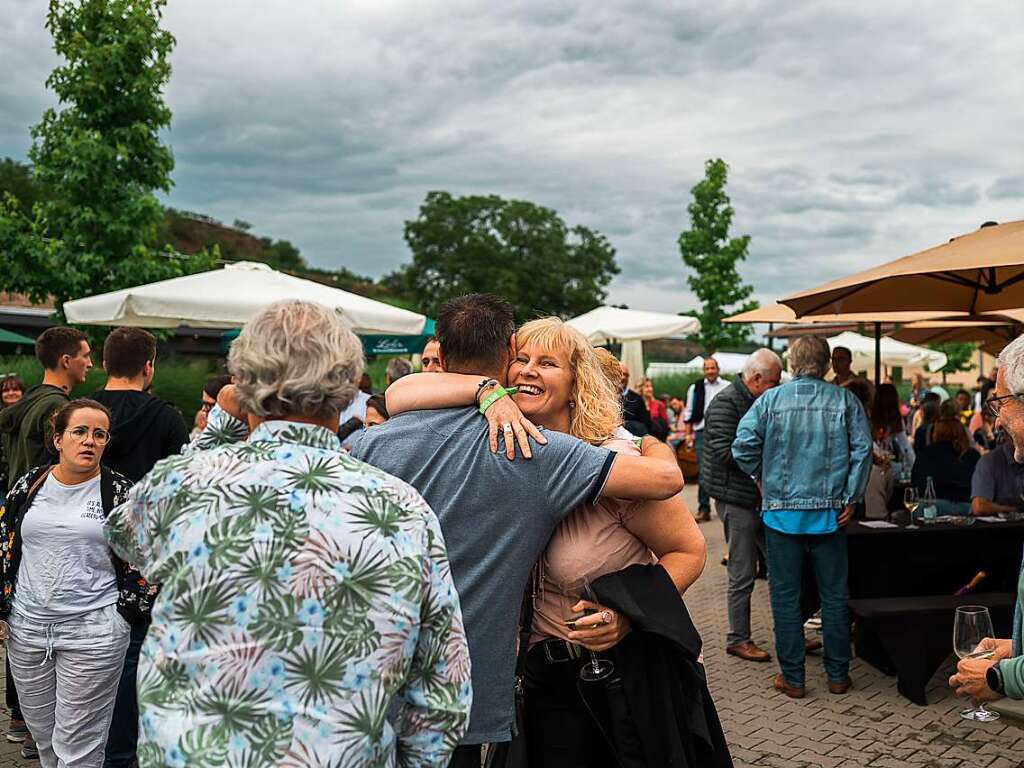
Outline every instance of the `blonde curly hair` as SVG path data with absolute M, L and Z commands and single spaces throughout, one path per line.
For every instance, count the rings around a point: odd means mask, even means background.
M 594 348 L 582 334 L 557 317 L 547 317 L 528 322 L 517 331 L 516 342 L 519 347 L 528 344 L 535 344 L 547 352 L 564 354 L 568 357 L 573 375 L 571 401 L 576 405 L 571 409 L 569 434 L 592 444 L 600 444 L 610 439 L 622 422 L 622 414 L 620 394 L 604 372 Z

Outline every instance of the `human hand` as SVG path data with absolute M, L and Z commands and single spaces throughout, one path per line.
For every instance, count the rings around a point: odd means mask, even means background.
M 990 701 L 1000 699 L 1001 695 L 991 690 L 988 686 L 986 680 L 986 674 L 988 669 L 998 661 L 994 658 L 968 658 L 960 660 L 957 666 L 957 673 L 950 677 L 949 686 L 955 690 L 955 694 L 960 697 L 971 697 L 979 701 Z
M 837 521 L 837 525 L 841 527 L 845 526 L 852 518 L 855 508 L 855 504 L 848 504 L 842 509 Z
M 977 645 L 976 652 L 993 652 L 992 660 L 997 661 L 1012 657 L 1012 639 L 985 638 Z
M 582 646 L 588 650 L 598 652 L 610 649 L 619 643 L 631 630 L 631 622 L 627 617 L 611 609 L 596 603 L 580 599 L 572 608 L 573 613 L 592 609 L 595 613 L 581 617 L 570 625 L 569 640 Z
M 522 413 L 511 397 L 505 396 L 491 404 L 484 415 L 488 423 L 489 442 L 492 453 L 498 453 L 498 432 L 503 431 L 505 439 L 505 451 L 508 459 L 513 461 L 517 442 L 522 456 L 527 459 L 532 458 L 532 451 L 529 444 L 528 435 L 533 437 L 539 444 L 546 444 L 547 440 L 536 426 L 527 418 Z
M 236 386 L 233 384 L 228 384 L 221 388 L 217 398 L 217 404 L 220 408 L 233 417 L 243 421 L 246 421 L 246 416 L 237 399 Z

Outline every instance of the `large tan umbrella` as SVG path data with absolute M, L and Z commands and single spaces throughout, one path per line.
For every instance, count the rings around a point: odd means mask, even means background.
M 794 310 L 797 316 L 899 311 L 931 311 L 981 313 L 1024 307 L 1024 220 L 998 225 L 984 226 L 976 231 L 956 237 L 943 244 L 850 276 L 784 298 L 780 301 Z

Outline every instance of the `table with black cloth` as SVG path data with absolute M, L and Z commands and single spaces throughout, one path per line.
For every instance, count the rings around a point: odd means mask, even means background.
M 988 605 L 997 637 L 1009 637 L 1024 544 L 1024 522 L 992 523 L 976 520 L 970 525 L 918 524 L 919 528 L 870 528 L 854 521 L 848 528 L 850 609 L 856 620 L 854 639 L 856 655 L 889 674 L 897 674 L 899 692 L 916 703 L 926 705 L 925 688 L 930 678 L 952 652 L 952 632 L 956 606 L 972 604 Z M 981 570 L 987 574 L 974 593 L 961 597 L 953 596 Z

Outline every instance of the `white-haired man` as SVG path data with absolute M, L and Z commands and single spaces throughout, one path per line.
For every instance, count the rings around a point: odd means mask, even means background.
M 758 397 L 780 384 L 783 363 L 775 352 L 763 347 L 749 356 L 739 377 L 716 396 L 707 409 L 704 420 L 704 443 L 702 457 L 702 475 L 707 492 L 715 502 L 717 512 L 725 527 L 728 550 L 728 606 L 729 628 L 726 652 L 748 661 L 767 662 L 772 657 L 753 642 L 751 633 L 750 600 L 757 572 L 758 550 L 764 550 L 764 534 L 760 514 L 760 493 L 752 478 L 738 466 L 732 455 L 731 449 L 739 423 Z
M 236 384 L 223 387 L 203 433 L 187 455 L 164 459 L 134 488 L 128 502 L 112 512 L 105 525 L 112 549 L 162 586 L 139 664 L 140 724 L 139 754 L 143 765 L 196 766 L 214 753 L 222 764 L 267 768 L 284 764 L 443 766 L 467 728 L 471 697 L 469 656 L 458 595 L 452 582 L 445 543 L 437 518 L 413 487 L 342 452 L 337 435 L 339 413 L 352 398 L 364 363 L 360 343 L 337 313 L 312 302 L 288 301 L 275 303 L 246 324 L 227 357 Z
M 956 674 L 951 677 L 949 683 L 959 696 L 970 696 L 983 701 L 998 699 L 1004 696 L 1013 699 L 1024 699 L 1024 650 L 1022 646 L 1022 592 L 1018 586 L 1018 600 L 1014 617 L 1012 639 L 1000 639 L 986 638 L 978 648 L 994 653 L 990 658 L 965 659 L 959 662 Z M 999 357 L 999 364 L 994 392 L 987 402 L 990 409 L 996 413 L 1003 428 L 1012 441 L 1014 461 L 1024 465 L 1024 335 L 1005 346 Z M 1020 577 L 1024 580 L 1024 568 Z

